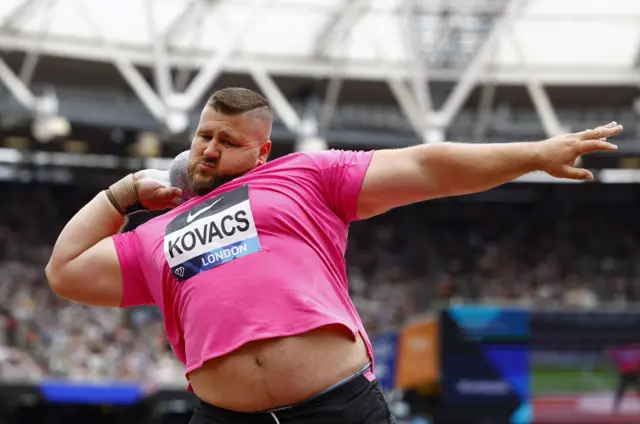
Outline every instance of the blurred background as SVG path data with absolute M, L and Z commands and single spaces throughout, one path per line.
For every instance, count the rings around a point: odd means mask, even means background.
M 582 130 L 615 121 L 624 125 L 617 152 L 584 157 L 581 165 L 594 171 L 596 182 L 570 183 L 535 173 L 488 192 L 405 207 L 352 226 L 347 255 L 351 295 L 375 344 L 377 371 L 400 423 L 640 423 L 640 307 L 640 64 L 640 0 L 0 0 L 0 192 L 4 201 L 0 213 L 0 423 L 187 423 L 195 401 L 186 390 L 183 366 L 175 361 L 165 339 L 162 320 L 155 308 L 94 309 L 55 298 L 46 284 L 43 270 L 55 239 L 67 220 L 100 190 L 133 170 L 148 168 L 166 169 L 174 156 L 187 149 L 202 106 L 212 91 L 229 85 L 256 89 L 269 99 L 277 116 L 273 132 L 274 158 L 299 150 L 387 148 L 445 141 L 480 143 L 539 140 L 565 132 Z M 138 215 L 131 226 L 150 218 Z

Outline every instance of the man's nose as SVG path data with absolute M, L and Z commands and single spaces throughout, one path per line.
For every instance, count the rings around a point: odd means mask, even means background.
M 220 156 L 220 148 L 219 144 L 217 140 L 213 139 L 208 145 L 204 152 L 204 155 L 206 159 L 215 160 L 219 158 Z

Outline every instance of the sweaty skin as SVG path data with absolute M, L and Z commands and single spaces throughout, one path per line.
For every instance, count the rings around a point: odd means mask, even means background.
M 191 189 L 200 196 L 207 194 L 221 185 L 238 177 L 257 167 L 266 163 L 271 149 L 270 133 L 271 129 L 271 120 L 264 112 L 257 110 L 239 115 L 225 115 L 207 106 L 202 112 L 200 122 L 191 146 L 187 172 Z

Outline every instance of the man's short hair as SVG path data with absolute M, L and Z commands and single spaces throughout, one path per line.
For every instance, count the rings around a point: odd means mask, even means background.
M 268 100 L 258 93 L 249 89 L 238 87 L 230 87 L 216 91 L 210 98 L 207 105 L 218 112 L 228 115 L 235 115 L 244 113 L 258 109 L 263 109 L 271 115 L 271 109 Z

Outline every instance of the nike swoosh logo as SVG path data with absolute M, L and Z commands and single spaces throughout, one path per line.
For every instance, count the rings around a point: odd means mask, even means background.
M 222 200 L 222 196 L 214 202 L 208 206 L 200 210 L 192 215 L 190 211 L 189 214 L 186 220 L 187 224 L 191 222 L 200 215 L 210 209 L 221 200 Z

